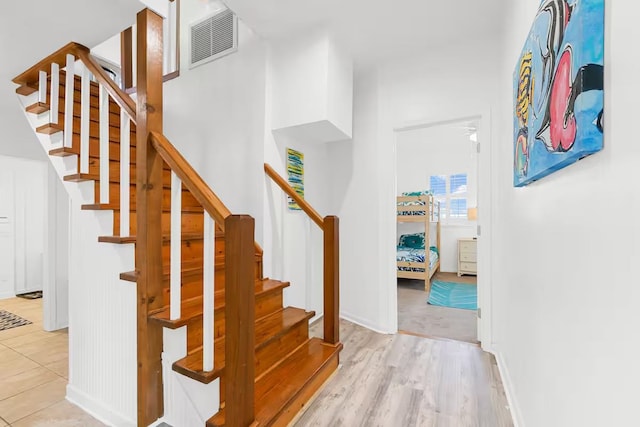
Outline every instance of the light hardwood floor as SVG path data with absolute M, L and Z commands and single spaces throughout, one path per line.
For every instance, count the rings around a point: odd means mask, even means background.
M 340 357 L 342 366 L 293 425 L 297 427 L 318 426 L 379 427 L 509 427 L 513 425 L 504 391 L 494 357 L 469 343 L 427 339 L 406 335 L 383 335 L 341 320 L 341 337 L 344 347 Z M 312 329 L 317 334 L 321 324 L 316 324 Z
M 477 311 L 435 306 L 426 303 L 428 296 L 424 290 L 424 281 L 405 279 L 398 279 L 398 330 L 428 337 L 443 338 L 473 343 L 477 343 Z M 439 273 L 434 276 L 434 280 L 473 284 L 477 284 L 477 278 L 473 276 L 465 276 L 459 277 L 454 273 Z
M 0 309 L 8 311 L 33 322 L 32 324 L 0 331 L 0 426 L 30 427 L 61 426 L 67 427 L 104 426 L 102 424 L 74 405 L 65 400 L 68 371 L 68 335 L 66 330 L 54 332 L 44 332 L 42 324 L 42 299 L 30 300 L 15 298 L 0 301 Z
M 450 427 L 508 427 L 513 425 L 495 361 L 492 356 L 470 344 L 428 339 L 405 335 L 383 335 L 341 320 L 341 339 L 345 346 L 340 358 L 342 366 L 293 425 L 297 427 L 318 426 L 409 427 L 413 426 Z M 8 425 L 20 427 L 80 427 L 103 426 L 98 421 L 64 399 L 68 365 L 67 336 L 65 332 L 48 333 L 42 331 L 41 314 L 41 300 L 0 300 L 0 308 L 32 320 L 34 324 L 0 332 L 0 427 Z M 317 336 L 323 323 L 312 326 L 312 333 Z

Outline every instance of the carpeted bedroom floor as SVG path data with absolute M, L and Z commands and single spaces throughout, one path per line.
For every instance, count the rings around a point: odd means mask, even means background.
M 424 290 L 424 281 L 405 279 L 398 279 L 398 328 L 401 332 L 437 338 L 442 338 L 473 343 L 477 343 L 477 312 L 473 310 L 466 310 L 443 307 L 433 306 L 426 303 L 427 295 Z M 443 281 L 476 284 L 478 279 L 474 276 L 465 276 L 459 277 L 454 273 L 444 273 L 438 272 L 434 278 Z

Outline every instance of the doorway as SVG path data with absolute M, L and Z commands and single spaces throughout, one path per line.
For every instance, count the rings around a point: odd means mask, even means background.
M 424 124 L 396 130 L 396 188 L 398 211 L 396 230 L 398 276 L 397 283 L 398 332 L 433 338 L 453 340 L 478 344 L 480 340 L 480 325 L 478 318 L 479 296 L 482 292 L 478 288 L 478 218 L 480 170 L 479 142 L 482 116 L 477 116 L 441 122 Z M 402 262 L 407 251 L 405 245 L 409 236 L 426 236 L 423 252 L 424 264 L 407 264 Z M 406 219 L 403 204 L 416 204 L 425 203 L 425 214 L 430 219 L 425 222 Z M 407 278 L 406 269 L 416 271 L 427 271 L 431 273 L 423 278 Z M 407 201 L 405 194 L 424 194 L 424 202 Z

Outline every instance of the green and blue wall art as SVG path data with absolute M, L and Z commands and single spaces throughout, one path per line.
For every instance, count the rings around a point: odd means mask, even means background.
M 603 149 L 604 59 L 604 0 L 542 0 L 514 73 L 514 94 L 515 104 L 514 127 L 514 187 L 525 186 L 598 151 Z
M 286 150 L 287 159 L 286 163 L 287 169 L 288 182 L 297 194 L 304 198 L 304 154 L 288 147 Z M 287 195 L 287 204 L 289 209 L 294 211 L 301 210 L 300 206 L 292 198 Z

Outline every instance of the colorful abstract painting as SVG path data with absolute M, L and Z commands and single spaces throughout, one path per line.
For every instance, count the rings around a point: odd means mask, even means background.
M 515 104 L 514 127 L 514 187 L 527 185 L 603 149 L 604 0 L 543 0 L 538 11 L 514 73 L 514 92 Z
M 301 152 L 288 148 L 287 149 L 287 166 L 288 182 L 297 194 L 304 198 L 304 156 Z M 292 198 L 288 197 L 288 206 L 290 210 L 302 210 Z

